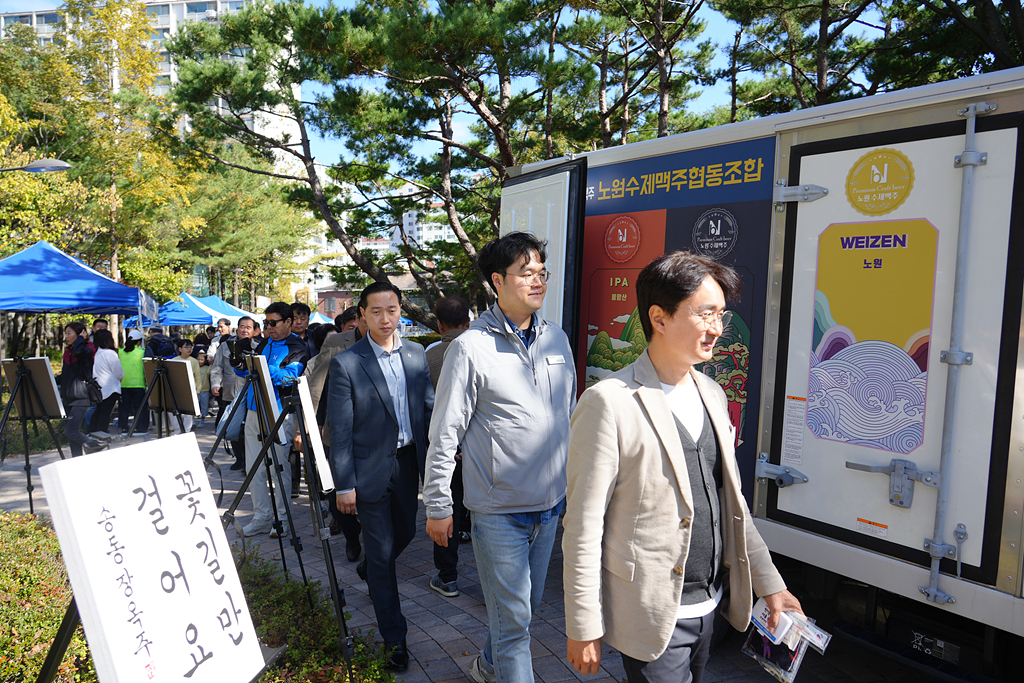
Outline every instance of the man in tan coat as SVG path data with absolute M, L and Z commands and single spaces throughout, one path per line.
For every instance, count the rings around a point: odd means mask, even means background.
M 738 297 L 740 282 L 735 272 L 713 260 L 679 251 L 657 258 L 642 271 L 636 282 L 639 313 L 649 346 L 635 362 L 585 391 L 573 415 L 568 460 L 568 488 L 563 540 L 565 605 L 568 661 L 584 674 L 599 672 L 602 641 L 620 651 L 629 683 L 699 683 L 708 659 L 715 609 L 720 604 L 729 623 L 744 631 L 750 622 L 753 591 L 767 599 L 773 627 L 781 611 L 800 611 L 800 603 L 788 591 L 753 523 L 742 494 L 725 394 L 715 381 L 692 367 L 712 359 L 714 345 L 732 315 L 725 311 L 726 300 Z

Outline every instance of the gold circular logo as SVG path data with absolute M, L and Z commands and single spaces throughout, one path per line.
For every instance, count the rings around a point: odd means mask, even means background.
M 861 157 L 850 170 L 846 182 L 846 192 L 848 200 L 857 211 L 868 216 L 879 216 L 892 212 L 904 203 L 913 189 L 914 181 L 914 170 L 910 159 L 901 152 L 894 149 L 884 148 L 875 150 Z

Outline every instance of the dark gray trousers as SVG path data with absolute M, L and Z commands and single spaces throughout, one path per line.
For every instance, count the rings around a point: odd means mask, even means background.
M 388 643 L 406 640 L 407 622 L 401 611 L 397 580 L 396 559 L 415 536 L 419 478 L 415 447 L 399 449 L 387 492 L 381 500 L 371 503 L 357 499 L 356 506 L 363 533 L 367 582 L 381 637 Z
M 69 444 L 72 457 L 77 457 L 83 455 L 83 445 L 88 439 L 87 435 L 83 433 L 82 428 L 85 417 L 90 407 L 88 403 L 73 402 L 66 406 L 66 413 L 68 418 L 65 424 L 65 431 Z
M 665 652 L 652 662 L 643 662 L 623 654 L 622 659 L 628 683 L 701 683 L 705 668 L 709 659 L 715 616 L 714 611 L 704 617 L 678 620 Z

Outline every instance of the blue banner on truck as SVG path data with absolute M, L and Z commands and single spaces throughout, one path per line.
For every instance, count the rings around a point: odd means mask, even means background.
M 714 358 L 699 369 L 717 380 L 728 396 L 730 416 L 737 433 L 737 454 L 744 482 L 752 482 L 756 450 L 766 294 L 771 242 L 772 198 L 775 138 L 760 139 L 588 168 L 579 320 L 577 359 L 581 390 L 634 361 L 646 347 L 636 305 L 634 285 L 636 275 L 655 257 L 678 248 L 708 256 L 735 268 L 744 282 L 741 300 L 727 303 L 734 316 L 717 344 Z

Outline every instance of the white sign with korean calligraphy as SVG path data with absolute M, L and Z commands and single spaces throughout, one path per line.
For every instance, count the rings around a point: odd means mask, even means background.
M 49 464 L 39 470 L 99 679 L 104 682 L 186 681 L 195 683 L 251 680 L 263 666 L 263 659 L 194 434 L 190 433 Z

